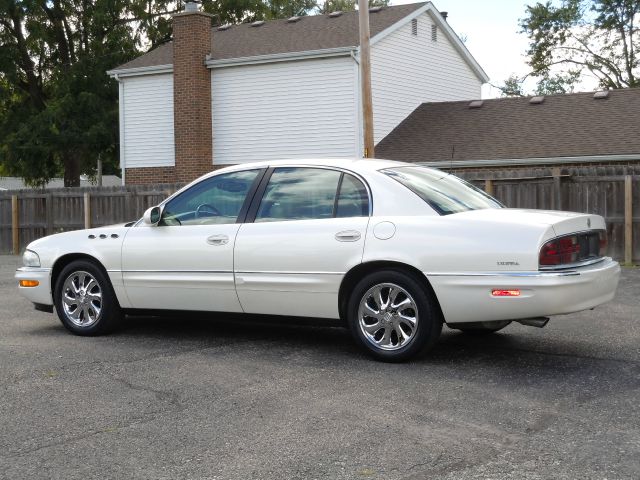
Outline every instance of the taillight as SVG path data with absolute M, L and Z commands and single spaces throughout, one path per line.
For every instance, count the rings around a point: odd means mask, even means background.
M 607 251 L 608 241 L 607 231 L 600 231 L 599 234 L 599 256 L 605 256 Z
M 543 245 L 540 251 L 539 262 L 540 267 L 560 267 L 573 264 L 600 259 L 605 255 L 607 244 L 607 233 L 603 230 L 591 230 L 570 235 L 554 238 Z
M 554 239 L 544 244 L 540 252 L 539 262 L 540 266 L 554 266 L 574 263 L 579 260 L 580 248 L 577 235 L 572 235 Z

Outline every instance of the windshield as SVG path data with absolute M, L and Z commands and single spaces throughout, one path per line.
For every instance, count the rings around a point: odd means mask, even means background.
M 481 190 L 467 182 L 453 175 L 440 171 L 417 166 L 410 166 L 385 169 L 381 171 L 411 190 L 419 196 L 440 214 L 446 215 L 465 211 L 492 208 L 503 208 L 501 203 Z

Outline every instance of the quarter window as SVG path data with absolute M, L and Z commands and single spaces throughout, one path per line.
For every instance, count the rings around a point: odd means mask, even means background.
M 332 218 L 337 217 L 368 216 L 368 198 L 366 190 L 360 181 L 350 175 L 334 170 L 314 168 L 286 167 L 275 169 L 269 181 L 256 215 L 255 222 L 261 222 Z
M 416 166 L 398 167 L 385 169 L 381 171 L 415 193 L 441 215 L 445 215 L 472 210 L 491 208 L 502 208 L 502 204 L 495 199 L 476 187 L 457 177 L 442 171 Z
M 235 223 L 245 201 L 247 195 L 261 170 L 250 170 L 248 171 L 234 172 L 215 176 L 198 183 L 167 203 L 163 211 L 161 225 L 202 225 Z
M 344 174 L 340 187 L 340 191 L 336 205 L 336 211 L 335 216 L 340 218 L 349 217 L 368 216 L 369 212 L 368 195 L 366 189 L 361 181 L 349 174 Z

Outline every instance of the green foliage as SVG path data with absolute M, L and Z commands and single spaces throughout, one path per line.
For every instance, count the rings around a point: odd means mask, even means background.
M 94 173 L 98 154 L 104 159 L 106 173 L 117 170 L 117 84 L 106 76 L 105 71 L 134 57 L 137 53 L 137 43 L 144 34 L 139 25 L 127 18 L 134 18 L 133 4 L 110 0 L 73 0 L 31 1 L 0 0 L 0 77 L 2 81 L 0 95 L 0 163 L 9 174 L 22 176 L 30 184 L 39 185 L 63 173 L 67 187 L 78 185 L 80 173 Z
M 271 0 L 265 3 L 265 8 L 264 19 L 268 20 L 282 18 L 288 18 L 294 16 L 303 16 L 318 9 L 320 4 L 315 0 Z
M 536 87 L 532 93 L 535 95 L 552 95 L 573 93 L 580 76 L 579 72 L 574 70 L 570 70 L 565 73 L 561 73 L 554 75 L 543 75 L 538 81 Z M 520 78 L 515 75 L 512 75 L 506 79 L 502 85 L 494 86 L 500 90 L 502 97 L 522 97 L 526 95 L 524 88 L 524 84 L 526 77 Z
M 580 76 L 580 71 L 570 70 L 565 73 L 558 74 L 553 76 L 543 76 L 538 82 L 534 93 L 537 95 L 551 95 L 573 93 Z
M 322 13 L 329 13 L 335 11 L 355 11 L 358 4 L 358 0 L 326 0 L 321 10 Z M 391 0 L 369 0 L 369 7 L 384 6 L 388 6 Z
M 527 6 L 525 18 L 520 21 L 521 30 L 527 34 L 530 42 L 527 54 L 532 71 L 530 75 L 542 79 L 538 88 L 562 92 L 569 90 L 585 75 L 595 77 L 601 87 L 614 89 L 640 86 L 640 65 L 637 53 L 640 49 L 640 0 L 564 0 L 559 6 L 550 1 Z
M 102 159 L 104 173 L 118 173 L 118 83 L 106 76 L 106 71 L 128 61 L 171 38 L 171 14 L 183 9 L 183 1 L 155 0 L 0 0 L 0 173 L 23 177 L 30 185 L 42 185 L 52 178 L 63 174 L 66 186 L 78 186 L 80 174 L 94 175 L 98 156 Z M 302 15 L 319 8 L 315 0 L 203 0 L 203 9 L 215 16 L 218 24 Z
M 502 85 L 495 86 L 501 91 L 501 97 L 520 97 L 524 96 L 523 88 L 521 79 L 514 75 L 512 75 L 506 79 Z

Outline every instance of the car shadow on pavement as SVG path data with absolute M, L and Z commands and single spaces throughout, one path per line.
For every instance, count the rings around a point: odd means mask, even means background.
M 206 314 L 184 314 L 174 316 L 152 317 L 127 317 L 124 327 L 115 335 L 133 341 L 142 338 L 166 339 L 174 343 L 196 340 L 213 345 L 232 342 L 256 346 L 277 342 L 282 353 L 291 348 L 297 351 L 303 348 L 332 355 L 344 355 L 368 358 L 366 354 L 357 346 L 350 333 L 339 320 L 254 315 Z M 538 355 L 563 358 L 590 358 L 589 344 L 579 339 L 559 338 L 551 334 L 541 336 L 537 329 L 508 327 L 504 331 L 487 335 L 471 335 L 444 327 L 440 339 L 432 351 L 411 363 L 432 364 L 438 362 L 488 359 L 494 363 L 498 356 L 513 361 L 515 357 Z
M 278 352 L 285 357 L 290 353 L 300 356 L 323 357 L 345 360 L 363 359 L 368 361 L 369 357 L 358 346 L 340 321 L 334 320 L 291 317 L 188 313 L 170 316 L 128 316 L 121 329 L 110 335 L 93 339 L 98 345 L 103 341 L 135 346 L 150 342 L 161 348 L 165 343 L 167 348 L 196 346 L 214 349 L 220 347 L 234 345 L 234 354 L 239 349 L 269 351 L 276 343 Z M 583 368 L 583 361 L 604 361 L 608 359 L 592 356 L 592 345 L 580 339 L 559 338 L 551 334 L 540 336 L 525 329 L 509 330 L 493 334 L 476 336 L 449 329 L 445 326 L 439 341 L 429 353 L 408 363 L 417 366 L 428 366 L 454 364 L 461 368 L 464 364 L 489 365 L 504 368 L 517 367 L 520 362 L 528 369 L 532 364 L 554 368 L 561 362 L 564 368 Z M 57 337 L 68 334 L 57 320 L 44 326 L 34 327 L 30 330 L 31 335 Z

